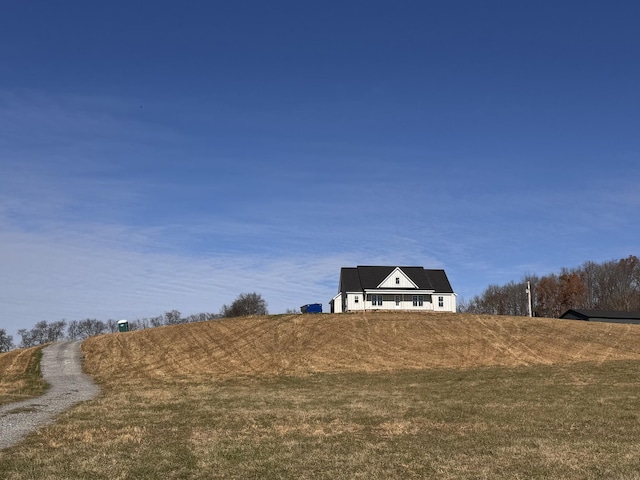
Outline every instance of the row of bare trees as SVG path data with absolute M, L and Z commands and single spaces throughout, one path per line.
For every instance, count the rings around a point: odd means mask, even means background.
M 511 282 L 505 285 L 491 285 L 480 295 L 461 305 L 460 310 L 469 313 L 480 313 L 504 315 L 528 315 L 527 282 L 530 282 L 532 294 L 532 309 L 535 316 L 557 318 L 569 309 L 613 310 L 618 311 L 640 311 L 640 259 L 634 255 L 623 259 L 597 263 L 589 261 L 576 268 L 571 269 L 563 268 L 560 273 L 543 276 L 527 275 L 519 282 Z
M 116 320 L 110 319 L 106 321 L 88 318 L 83 320 L 74 320 L 70 321 L 62 320 L 52 322 L 40 321 L 31 329 L 18 329 L 18 334 L 21 338 L 20 348 L 26 348 L 66 339 L 73 340 L 84 339 L 106 333 L 114 333 L 118 331 L 118 325 Z M 159 316 L 128 321 L 130 330 L 139 330 L 167 325 L 205 321 L 220 318 L 219 314 L 201 313 L 183 317 L 179 311 L 171 310 Z M 5 351 L 11 349 L 12 345 L 8 344 Z
M 34 328 L 18 330 L 18 334 L 21 338 L 19 348 L 26 348 L 67 339 L 72 340 L 84 339 L 106 333 L 114 333 L 118 331 L 117 321 L 112 319 L 105 321 L 89 318 L 82 320 L 61 320 L 53 322 L 41 321 L 35 324 Z M 147 317 L 128 321 L 129 330 L 140 330 L 168 325 L 208 321 L 226 317 L 234 317 L 252 315 L 264 315 L 268 314 L 266 302 L 260 294 L 254 292 L 239 295 L 230 305 L 224 305 L 219 314 L 201 313 L 184 316 L 177 310 L 168 311 L 161 315 L 154 317 Z M 7 334 L 6 329 L 0 329 L 0 353 L 8 351 L 14 348 L 13 337 Z

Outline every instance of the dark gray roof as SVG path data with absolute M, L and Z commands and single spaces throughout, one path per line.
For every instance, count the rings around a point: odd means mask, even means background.
M 620 320 L 640 320 L 640 312 L 630 312 L 618 311 L 600 310 L 578 309 L 569 309 L 559 317 L 562 319 L 568 319 L 591 320 L 597 319 L 599 320 L 603 319 Z
M 453 293 L 453 290 L 446 274 L 445 271 L 440 269 L 441 270 L 425 270 L 428 274 L 435 291 L 441 293 Z
M 346 267 L 341 269 L 339 292 L 351 292 L 362 291 L 359 280 L 357 268 Z
M 367 289 L 374 289 L 388 277 L 396 268 L 400 268 L 417 286 L 421 290 L 433 290 L 440 293 L 453 293 L 453 290 L 444 271 L 445 270 L 431 270 L 415 266 L 359 266 L 355 267 L 345 267 L 341 269 L 339 292 L 361 292 Z

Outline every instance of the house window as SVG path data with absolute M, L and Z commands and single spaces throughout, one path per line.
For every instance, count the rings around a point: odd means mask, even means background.
M 439 296 L 438 299 L 438 305 L 440 308 L 444 307 L 444 298 L 443 296 Z
M 379 305 L 377 306 L 382 306 L 383 295 L 371 295 L 371 302 L 373 306 Z
M 413 306 L 418 306 L 422 307 L 424 304 L 424 296 L 420 295 L 414 295 L 413 298 Z
M 398 277 L 396 277 L 395 280 L 396 285 L 399 285 L 400 283 L 400 278 Z
M 419 296 L 415 295 L 413 297 L 413 306 L 418 306 L 418 297 Z
M 396 306 L 399 306 L 401 301 L 401 296 L 399 295 L 395 295 L 395 302 Z
M 359 296 L 356 295 L 354 298 L 354 303 L 359 303 Z

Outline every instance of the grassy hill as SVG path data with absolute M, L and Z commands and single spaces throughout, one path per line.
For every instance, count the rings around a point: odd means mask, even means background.
M 244 318 L 171 326 L 123 334 L 99 336 L 83 342 L 87 371 L 103 382 L 136 382 L 142 379 L 172 379 L 202 377 L 221 379 L 238 376 L 304 375 L 321 372 L 372 372 L 404 369 L 461 368 L 565 364 L 574 362 L 640 359 L 640 328 L 636 326 L 533 318 L 441 313 L 368 312 L 355 314 L 290 315 Z
M 47 387 L 41 376 L 40 365 L 41 352 L 42 346 L 25 349 L 17 349 L 4 353 L 0 354 L 0 404 L 8 403 L 17 401 L 44 393 Z
M 103 388 L 101 397 L 76 407 L 17 447 L 0 452 L 0 478 L 13 480 L 75 478 L 110 479 L 374 479 L 548 479 L 639 478 L 640 424 L 640 326 L 540 319 L 444 314 L 383 313 L 293 315 L 232 319 L 100 336 L 84 341 L 85 366 Z

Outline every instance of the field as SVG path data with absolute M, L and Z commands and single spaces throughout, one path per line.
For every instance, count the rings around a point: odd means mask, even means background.
M 45 391 L 47 387 L 46 383 L 42 380 L 39 365 L 41 354 L 41 347 L 34 347 L 29 349 L 15 350 L 6 353 L 0 354 L 0 405 L 7 403 L 19 401 L 31 397 L 41 395 Z
M 61 416 L 57 423 L 29 437 L 25 443 L 0 453 L 0 478 L 18 479 L 102 478 L 106 479 L 181 478 L 299 478 L 303 479 L 474 478 L 603 478 L 640 479 L 640 347 L 640 327 L 541 319 L 440 314 L 369 313 L 353 315 L 279 316 L 218 321 L 96 337 L 84 342 L 85 366 L 103 388 L 102 396 Z

